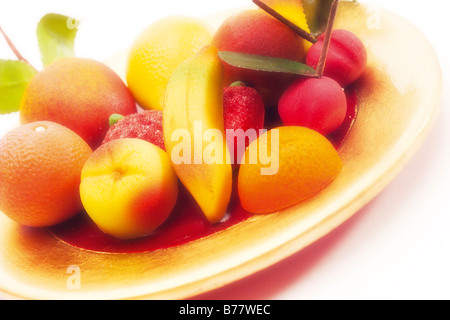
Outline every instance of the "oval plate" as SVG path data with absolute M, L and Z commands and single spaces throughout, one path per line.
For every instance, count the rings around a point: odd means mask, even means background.
M 46 230 L 23 228 L 0 214 L 0 290 L 15 298 L 36 299 L 178 299 L 187 298 L 219 287 L 247 276 L 280 261 L 322 237 L 344 222 L 380 192 L 402 168 L 423 142 L 437 114 L 441 87 L 441 73 L 438 61 L 428 42 L 416 28 L 399 16 L 380 9 L 378 25 L 370 25 L 372 6 L 370 12 L 364 5 L 351 2 L 342 2 L 339 7 L 335 28 L 346 28 L 359 36 L 367 47 L 369 56 L 367 73 L 358 81 L 359 114 L 353 128 L 339 149 L 344 164 L 342 173 L 328 188 L 312 200 L 279 213 L 253 217 L 222 232 L 176 247 L 151 252 L 131 254 L 107 254 L 78 249 L 55 239 Z M 78 269 L 80 277 L 73 282 L 72 271 Z

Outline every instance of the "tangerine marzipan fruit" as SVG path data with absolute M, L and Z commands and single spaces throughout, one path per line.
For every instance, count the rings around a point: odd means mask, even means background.
M 342 167 L 342 162 L 334 146 L 323 136 L 312 129 L 296 126 L 283 126 L 268 131 L 250 144 L 246 151 L 244 160 L 240 167 L 238 177 L 238 192 L 243 208 L 252 213 L 258 214 L 271 213 L 296 205 L 312 197 L 321 191 L 337 177 Z M 261 159 L 261 147 L 265 147 L 270 155 L 271 173 L 263 174 L 263 168 L 268 169 L 267 159 Z M 252 157 L 251 153 L 258 149 L 257 161 L 251 161 Z
M 40 121 L 19 126 L 6 134 L 0 141 L 0 210 L 13 220 L 22 225 L 37 227 L 51 226 L 66 220 L 78 214 L 82 209 L 79 191 L 81 172 L 85 162 L 93 151 L 82 138 L 69 129 L 56 123 L 45 121 Z

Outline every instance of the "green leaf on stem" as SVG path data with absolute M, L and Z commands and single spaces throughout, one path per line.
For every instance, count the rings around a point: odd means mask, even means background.
M 41 59 L 44 67 L 61 58 L 74 56 L 74 43 L 79 23 L 78 21 L 66 16 L 57 14 L 47 14 L 42 18 L 38 24 L 36 33 L 41 54 Z
M 312 77 L 317 76 L 316 70 L 305 64 L 296 61 L 280 58 L 249 54 L 226 51 L 219 52 L 219 57 L 226 63 L 235 67 L 259 71 L 294 74 Z
M 35 69 L 25 62 L 13 60 L 0 60 L 0 114 L 4 114 L 18 111 L 20 107 L 20 103 L 25 89 L 29 82 L 36 73 Z
M 316 42 L 315 38 L 311 35 L 309 27 L 308 22 L 301 0 L 253 0 L 254 3 L 269 14 L 287 26 L 291 29 L 296 33 L 305 39 L 311 42 Z
M 317 37 L 325 31 L 327 24 L 332 2 L 334 0 L 252 0 L 255 4 L 281 22 L 286 25 L 303 38 L 313 43 L 317 41 Z
M 324 32 L 327 26 L 328 18 L 330 13 L 331 7 L 333 0 L 302 0 L 305 13 L 309 28 L 311 33 L 315 38 Z

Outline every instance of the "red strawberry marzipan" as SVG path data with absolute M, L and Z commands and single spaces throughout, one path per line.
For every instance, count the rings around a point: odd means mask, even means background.
M 162 112 L 157 110 L 148 110 L 129 115 L 121 119 L 109 129 L 104 139 L 103 144 L 115 139 L 126 138 L 136 138 L 145 140 L 165 150 L 163 135 L 162 120 Z
M 258 92 L 253 88 L 244 86 L 237 85 L 224 88 L 224 100 L 223 104 L 224 110 L 224 125 L 226 130 L 232 130 L 233 134 L 227 134 L 227 141 L 230 151 L 234 151 L 233 163 L 236 164 L 240 161 L 244 151 L 244 148 L 239 148 L 238 143 L 238 139 L 244 139 L 246 131 L 250 129 L 254 129 L 257 137 L 259 130 L 264 128 L 265 106 L 262 98 Z M 246 138 L 245 147 L 247 147 L 251 141 Z M 239 129 L 243 131 L 235 131 Z

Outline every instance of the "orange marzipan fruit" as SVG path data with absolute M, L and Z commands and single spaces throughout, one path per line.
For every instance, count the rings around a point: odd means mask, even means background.
M 50 226 L 61 222 L 74 216 L 82 210 L 82 206 L 79 193 L 81 171 L 85 162 L 92 152 L 88 144 L 79 136 L 69 129 L 56 123 L 45 121 L 39 121 L 20 126 L 6 134 L 0 141 L 0 210 L 12 219 L 20 224 L 35 227 Z
M 242 206 L 250 212 L 259 214 L 275 212 L 300 203 L 316 195 L 330 184 L 338 175 L 342 167 L 342 162 L 335 148 L 324 136 L 313 130 L 304 127 L 292 126 L 286 126 L 273 129 L 253 141 L 247 149 L 239 170 L 238 181 L 238 191 Z M 251 162 L 251 150 L 259 150 L 265 138 L 267 142 L 267 148 L 271 164 L 263 164 L 259 156 L 256 163 Z M 263 174 L 262 168 L 267 169 L 272 166 L 272 174 L 268 173 Z M 274 134 L 277 129 L 278 139 L 272 139 Z

